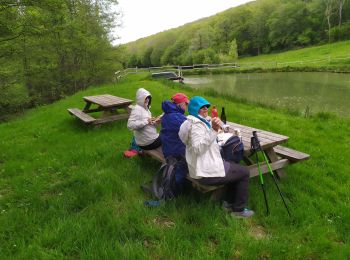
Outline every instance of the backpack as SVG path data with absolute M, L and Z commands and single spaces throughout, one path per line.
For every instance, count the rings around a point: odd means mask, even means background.
M 227 161 L 238 163 L 243 159 L 244 150 L 244 146 L 241 140 L 238 136 L 231 136 L 225 143 L 221 145 L 220 150 L 221 155 L 224 160 Z
M 163 164 L 154 176 L 152 182 L 152 187 L 151 187 L 153 195 L 159 200 L 169 200 L 175 198 L 178 194 L 176 181 L 175 174 L 176 165 L 178 161 L 175 157 L 171 156 L 168 156 L 170 157 L 166 158 L 166 163 Z

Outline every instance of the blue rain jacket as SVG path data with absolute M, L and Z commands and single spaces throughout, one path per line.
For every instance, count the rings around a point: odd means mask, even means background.
M 185 111 L 177 105 L 169 101 L 163 101 L 162 104 L 162 109 L 164 113 L 161 122 L 162 129 L 161 127 L 160 135 L 162 143 L 162 148 L 165 158 L 170 155 L 175 156 L 181 156 L 179 155 L 185 156 L 185 146 L 180 139 L 178 135 L 179 130 L 182 123 L 187 120 L 186 116 L 184 115 Z

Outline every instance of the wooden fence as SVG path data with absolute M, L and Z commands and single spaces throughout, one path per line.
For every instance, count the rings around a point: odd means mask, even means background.
M 331 66 L 333 61 L 335 66 L 338 60 L 349 61 L 346 63 L 350 64 L 350 56 L 333 57 L 329 56 L 328 57 L 321 59 L 289 61 L 289 62 L 268 61 L 254 62 L 244 62 L 240 63 L 238 62 L 215 64 L 204 64 L 182 65 L 171 65 L 155 67 L 139 68 L 138 67 L 132 68 L 127 68 L 122 71 L 118 71 L 115 73 L 117 80 L 124 76 L 131 73 L 146 72 L 172 71 L 177 73 L 179 76 L 183 76 L 183 71 L 186 70 L 221 69 L 229 68 L 240 69 L 264 68 L 268 69 L 275 68 L 281 68 L 289 66 L 294 67 L 304 66 L 311 65 L 315 66 L 315 64 Z

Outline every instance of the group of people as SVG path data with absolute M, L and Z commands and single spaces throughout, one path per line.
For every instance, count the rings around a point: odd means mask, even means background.
M 225 184 L 227 187 L 226 197 L 224 201 L 224 205 L 235 217 L 251 217 L 255 212 L 246 208 L 248 200 L 248 194 L 249 172 L 246 168 L 236 163 L 224 161 L 221 156 L 219 144 L 217 142 L 217 136 L 221 129 L 223 124 L 218 117 L 210 118 L 208 114 L 208 110 L 211 105 L 205 98 L 199 96 L 195 96 L 190 99 L 183 93 L 177 93 L 172 96 L 171 100 L 163 101 L 162 106 L 163 113 L 161 117 L 154 118 L 150 111 L 150 107 L 152 99 L 150 92 L 140 87 L 136 93 L 136 105 L 131 112 L 128 122 L 128 128 L 133 131 L 136 143 L 143 150 L 161 149 L 165 158 L 172 156 L 178 159 L 185 158 L 186 164 L 176 170 L 176 183 L 182 187 L 185 183 L 187 173 L 192 178 L 197 180 L 201 185 L 220 185 Z M 157 133 L 156 125 L 162 124 L 160 134 Z M 187 109 L 189 116 L 184 116 Z

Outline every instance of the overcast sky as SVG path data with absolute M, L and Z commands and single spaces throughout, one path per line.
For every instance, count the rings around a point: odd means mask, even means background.
M 123 14 L 122 19 L 122 26 L 116 29 L 116 33 L 121 39 L 117 40 L 116 43 L 126 43 L 132 41 L 169 29 L 178 27 L 182 25 L 199 19 L 205 17 L 211 16 L 217 13 L 253 0 L 170 0 L 118 0 L 119 3 L 118 8 Z

